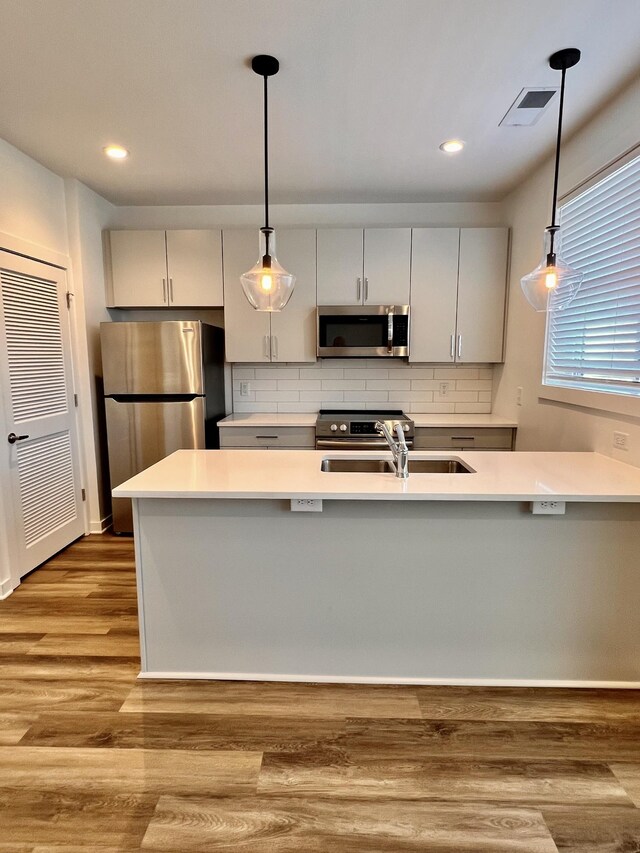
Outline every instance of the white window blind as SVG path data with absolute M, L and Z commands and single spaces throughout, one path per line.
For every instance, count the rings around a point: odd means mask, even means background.
M 560 207 L 561 256 L 568 264 L 584 273 L 584 279 L 578 294 L 565 310 L 548 313 L 544 384 L 549 385 L 640 396 L 640 157 L 636 157 Z

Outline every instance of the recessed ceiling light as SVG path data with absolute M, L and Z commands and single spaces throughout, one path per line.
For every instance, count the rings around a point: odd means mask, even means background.
M 460 151 L 464 148 L 464 142 L 456 139 L 444 141 L 439 147 L 441 150 L 447 153 L 456 153 Z
M 105 154 L 110 158 L 116 160 L 121 160 L 127 158 L 129 155 L 129 151 L 122 146 L 113 144 L 115 145 L 108 145 L 103 149 Z

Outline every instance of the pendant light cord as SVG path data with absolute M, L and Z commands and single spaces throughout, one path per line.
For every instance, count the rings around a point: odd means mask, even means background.
M 269 192 L 268 169 L 268 78 L 265 74 L 264 79 L 264 169 L 265 191 L 265 228 L 269 228 Z
M 550 249 L 552 254 L 554 251 L 554 241 L 555 235 L 558 225 L 556 220 L 557 214 L 557 206 L 558 188 L 560 157 L 560 151 L 562 132 L 562 126 L 564 102 L 566 68 L 562 67 L 562 71 L 558 120 L 556 150 L 553 195 L 551 221 L 552 221 L 550 239 Z

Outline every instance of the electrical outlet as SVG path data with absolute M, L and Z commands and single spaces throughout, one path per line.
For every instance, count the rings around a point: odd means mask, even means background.
M 522 386 L 518 386 L 516 389 L 516 405 L 520 407 L 523 405 L 523 390 Z
M 613 431 L 613 445 L 614 449 L 629 451 L 629 434 L 623 432 L 617 431 Z
M 553 500 L 540 500 L 531 502 L 531 510 L 532 514 L 556 515 L 565 514 L 566 510 L 566 506 L 565 501 Z
M 450 388 L 450 383 L 448 382 L 440 382 L 439 385 L 439 396 L 443 397 L 447 396 L 448 393 Z
M 249 396 L 250 392 L 250 384 L 247 380 L 240 383 L 240 396 L 245 397 Z
M 291 499 L 290 503 L 291 505 L 291 511 L 306 512 L 322 512 L 322 499 L 306 499 Z

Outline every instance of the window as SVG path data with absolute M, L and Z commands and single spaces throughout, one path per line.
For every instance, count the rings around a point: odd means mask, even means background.
M 547 338 L 543 384 L 550 386 L 640 396 L 640 157 L 636 157 L 561 206 L 560 211 L 561 255 L 568 264 L 584 273 L 584 279 L 578 294 L 566 309 L 547 314 Z

